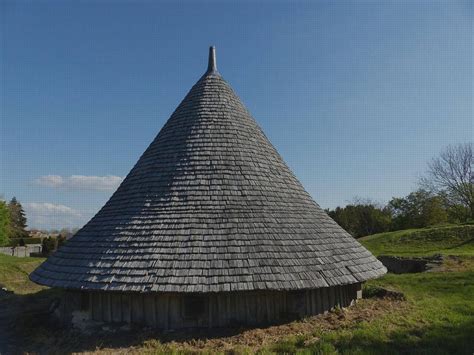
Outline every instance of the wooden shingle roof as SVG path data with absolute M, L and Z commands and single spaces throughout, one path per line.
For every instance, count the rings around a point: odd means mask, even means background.
M 207 292 L 261 290 L 292 290 L 325 287 L 360 282 L 383 275 L 387 271 L 374 256 L 331 219 L 313 200 L 293 174 L 228 84 L 216 70 L 214 53 L 211 47 L 209 69 L 192 88 L 108 202 L 79 232 L 30 275 L 32 281 L 48 286 L 79 289 L 154 292 Z

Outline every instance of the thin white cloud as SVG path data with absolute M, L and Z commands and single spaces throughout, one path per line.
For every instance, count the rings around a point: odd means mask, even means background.
M 64 184 L 64 180 L 61 176 L 55 175 L 45 175 L 47 176 L 42 176 L 35 181 L 39 184 L 39 185 L 51 187 L 58 187 L 63 185 Z
M 57 175 L 45 175 L 47 176 L 42 176 L 36 179 L 36 183 L 42 186 L 57 188 L 63 188 L 79 190 L 108 191 L 114 191 L 119 186 L 123 179 L 122 177 L 110 175 L 104 176 L 93 176 L 75 175 L 64 177 Z
M 26 203 L 25 208 L 38 214 L 49 214 L 53 213 L 69 215 L 76 216 L 82 215 L 77 211 L 67 206 L 59 204 L 47 203 L 39 203 L 33 202 L 31 203 Z
M 84 224 L 84 216 L 78 211 L 70 207 L 60 204 L 32 202 L 30 203 L 25 203 L 24 206 L 26 214 L 28 226 L 31 228 L 40 228 L 38 229 L 46 228 L 79 227 Z

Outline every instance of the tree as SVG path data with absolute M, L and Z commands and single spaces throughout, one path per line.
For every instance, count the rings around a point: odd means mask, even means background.
M 62 228 L 59 233 L 59 236 L 61 236 L 65 238 L 65 239 L 69 239 L 72 235 L 71 229 L 69 228 Z
M 43 239 L 42 244 L 42 252 L 44 256 L 48 256 L 54 251 L 55 247 L 55 242 L 53 238 L 49 236 L 49 237 Z
M 411 193 L 407 196 L 402 198 L 394 198 L 387 204 L 392 213 L 392 229 L 396 230 L 412 228 L 419 228 L 447 222 L 448 215 L 446 210 L 444 207 L 442 198 L 434 195 L 427 191 L 422 189 Z
M 29 235 L 25 229 L 27 225 L 26 222 L 27 222 L 24 211 L 22 206 L 14 196 L 10 202 L 9 202 L 8 206 L 10 221 L 10 236 L 13 240 L 13 238 L 25 238 Z
M 60 235 L 56 237 L 48 236 L 49 237 L 43 239 L 42 244 L 42 253 L 45 257 L 50 255 L 58 249 L 58 247 L 65 243 L 66 239 L 66 238 Z
M 421 179 L 420 184 L 423 188 L 433 193 L 444 195 L 451 206 L 457 205 L 461 205 L 468 209 L 470 218 L 474 220 L 474 166 L 473 143 L 467 143 L 454 146 L 449 146 L 437 157 L 432 160 L 428 165 L 428 169 L 425 176 Z
M 369 201 L 358 201 L 343 208 L 339 207 L 332 211 L 328 210 L 327 212 L 338 224 L 352 235 L 357 238 L 368 235 L 387 231 L 390 229 L 391 221 L 390 211 L 387 209 L 378 207 L 377 205 Z
M 6 202 L 2 200 L 0 200 L 0 246 L 7 245 L 9 241 L 10 227 L 10 220 L 9 211 Z
M 448 222 L 451 223 L 462 223 L 468 220 L 470 215 L 470 210 L 464 206 L 457 204 L 455 205 L 449 204 L 446 205 L 446 209 L 448 216 Z
M 430 226 L 438 224 L 446 223 L 448 220 L 448 214 L 443 204 L 442 198 L 438 196 L 433 196 L 424 201 L 422 208 L 421 219 L 423 226 Z

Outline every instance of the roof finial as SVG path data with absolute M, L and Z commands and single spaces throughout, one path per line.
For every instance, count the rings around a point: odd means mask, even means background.
M 210 72 L 217 72 L 216 59 L 216 57 L 215 46 L 211 46 L 209 50 L 209 54 L 208 69 L 207 71 Z

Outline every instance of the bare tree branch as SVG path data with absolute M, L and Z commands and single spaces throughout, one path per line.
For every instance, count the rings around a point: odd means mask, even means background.
M 471 218 L 474 218 L 474 166 L 473 143 L 467 143 L 454 146 L 449 146 L 437 157 L 432 160 L 428 165 L 428 169 L 426 175 L 421 179 L 420 183 L 422 187 L 432 192 L 445 194 L 452 204 L 461 204 L 470 209 Z

